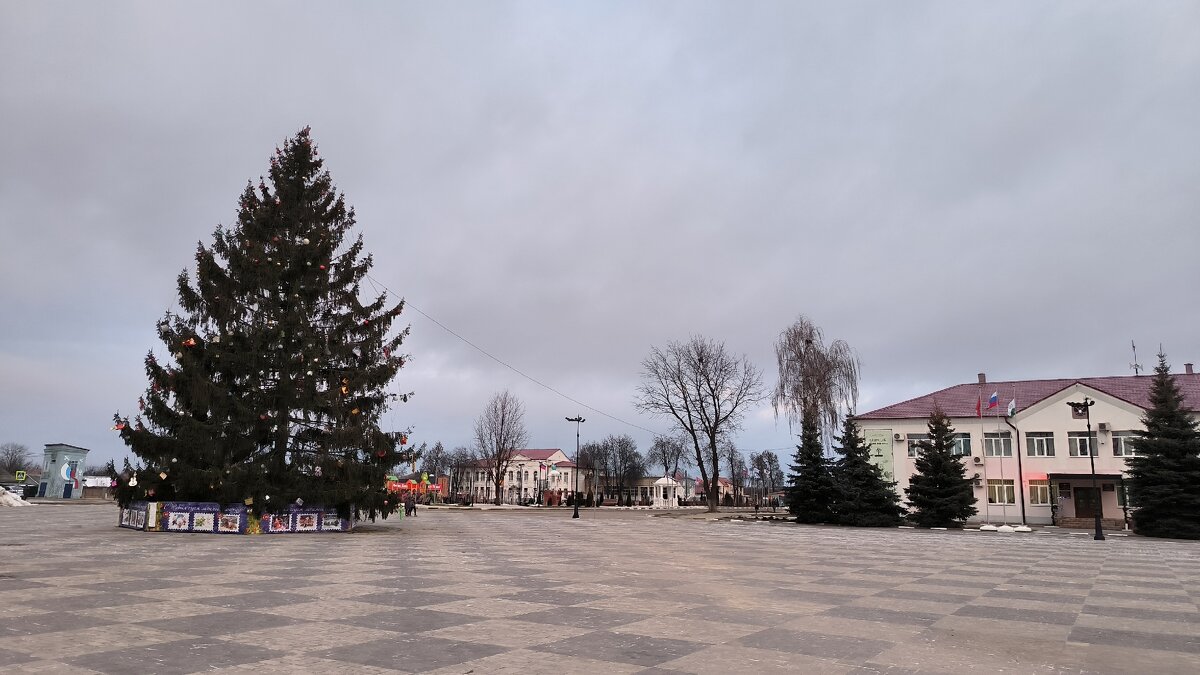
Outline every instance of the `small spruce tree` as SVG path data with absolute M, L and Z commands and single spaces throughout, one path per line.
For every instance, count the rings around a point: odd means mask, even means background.
M 955 432 L 949 419 L 940 408 L 935 406 L 928 423 L 929 439 L 918 443 L 919 453 L 915 463 L 915 472 L 906 491 L 912 519 L 917 525 L 924 527 L 961 527 L 962 523 L 976 513 L 972 483 L 961 460 L 953 454 Z
M 354 212 L 333 185 L 306 127 L 275 152 L 267 177 L 247 185 L 240 198 L 236 224 L 217 227 L 211 245 L 197 245 L 195 279 L 184 270 L 177 279 L 180 312 L 168 312 L 156 328 L 168 358 L 161 361 L 152 351 L 144 362 L 149 385 L 134 420 L 117 413 L 114 427 L 139 460 L 121 474 L 116 492 L 121 504 L 136 500 L 213 502 L 248 505 L 255 514 L 284 510 L 295 503 L 335 508 L 346 517 L 352 510 L 372 517 L 393 513 L 400 504 L 385 489 L 386 476 L 396 464 L 411 462 L 403 433 L 382 430 L 381 418 L 394 399 L 407 400 L 407 394 L 390 394 L 387 387 L 406 360 L 398 350 L 408 330 L 390 330 L 404 303 L 389 304 L 384 293 L 365 299 L 361 285 L 372 264 L 360 237 L 348 237 L 355 223 Z
M 1165 354 L 1160 353 L 1151 392 L 1151 405 L 1142 420 L 1147 429 L 1133 442 L 1137 455 L 1128 459 L 1129 475 L 1127 480 L 1131 505 L 1135 507 L 1134 520 L 1136 533 L 1147 536 L 1200 539 L 1200 475 L 1200 433 L 1195 422 L 1183 407 L 1183 396 L 1169 369 Z
M 895 483 L 886 481 L 879 466 L 870 460 L 870 449 L 854 417 L 847 417 L 844 421 L 842 434 L 838 451 L 841 456 L 833 462 L 831 471 L 836 490 L 836 498 L 833 510 L 836 522 L 843 525 L 873 527 L 886 527 L 899 525 L 904 515 Z
M 836 499 L 837 494 L 831 474 L 829 461 L 825 456 L 822 444 L 818 417 L 815 413 L 803 416 L 801 423 L 801 441 L 794 456 L 788 491 L 789 512 L 795 517 L 797 523 L 834 523 L 834 515 L 831 509 Z

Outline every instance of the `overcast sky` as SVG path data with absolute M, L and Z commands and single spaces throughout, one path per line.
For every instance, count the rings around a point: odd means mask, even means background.
M 1197 246 L 1200 241 L 1200 5 L 1194 2 L 831 2 L 119 3 L 10 1 L 0 4 L 0 441 L 90 447 L 92 464 L 126 453 L 110 422 L 113 412 L 132 413 L 145 386 L 142 357 L 157 345 L 153 325 L 175 303 L 174 280 L 218 223 L 232 224 L 241 187 L 265 173 L 275 146 L 307 124 L 357 219 L 380 280 L 418 308 L 519 370 L 599 410 L 647 429 L 670 429 L 631 406 L 642 360 L 651 347 L 699 333 L 749 356 L 775 385 L 773 341 L 801 313 L 856 349 L 862 360 L 862 411 L 988 374 L 990 380 L 1129 374 L 1131 338 L 1147 366 L 1161 341 L 1175 367 L 1200 358 Z M 410 359 L 394 386 L 416 396 L 384 417 L 392 428 L 412 427 L 412 440 L 469 445 L 471 424 L 491 395 L 507 387 L 525 401 L 532 447 L 573 448 L 575 428 L 564 416 L 584 415 L 583 440 L 627 431 L 646 449 L 652 435 L 564 400 L 474 350 L 411 310 Z M 737 444 L 747 450 L 789 447 L 791 434 L 766 403 L 750 413 Z

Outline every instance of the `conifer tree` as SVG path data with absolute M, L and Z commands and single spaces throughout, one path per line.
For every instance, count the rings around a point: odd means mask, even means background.
M 1200 433 L 1195 422 L 1183 406 L 1184 399 L 1178 385 L 1170 373 L 1165 354 L 1160 353 L 1151 392 L 1151 405 L 1142 420 L 1147 429 L 1133 441 L 1137 455 L 1128 459 L 1129 475 L 1127 480 L 1131 505 L 1135 507 L 1134 520 L 1136 533 L 1149 536 L 1200 539 Z
M 837 450 L 841 456 L 832 464 L 832 476 L 837 490 L 834 508 L 835 522 L 844 525 L 874 527 L 885 527 L 899 525 L 904 514 L 894 482 L 886 481 L 879 466 L 870 460 L 870 450 L 856 420 L 848 416 L 843 422 L 843 432 L 840 438 L 841 448 Z
M 924 527 L 960 527 L 964 521 L 976 513 L 971 479 L 967 477 L 965 467 L 958 457 L 953 455 L 955 432 L 949 419 L 939 407 L 934 407 L 928 423 L 929 439 L 917 443 L 920 450 L 915 463 L 915 472 L 906 491 L 912 519 L 917 525 Z
M 827 458 L 822 447 L 819 417 L 815 414 L 805 414 L 801 422 L 801 441 L 794 456 L 794 464 L 790 465 L 791 473 L 788 494 L 789 512 L 796 517 L 796 523 L 830 523 L 835 518 L 831 508 L 837 497 Z
M 385 292 L 364 300 L 361 285 L 373 262 L 360 237 L 346 241 L 356 218 L 333 185 L 306 127 L 274 153 L 267 177 L 248 184 L 240 198 L 236 225 L 217 227 L 211 245 L 197 244 L 195 280 L 184 270 L 177 279 L 179 312 L 168 312 L 156 328 L 170 360 L 162 361 L 151 351 L 144 362 L 149 385 L 133 421 L 117 413 L 114 426 L 140 461 L 123 472 L 116 495 L 122 504 L 141 499 L 247 504 L 256 515 L 303 503 L 385 517 L 398 506 L 385 490 L 385 475 L 406 457 L 404 433 L 383 431 L 380 418 L 394 400 L 407 400 L 408 394 L 389 394 L 388 387 L 406 358 L 397 351 L 409 330 L 390 330 L 404 303 L 389 306 Z

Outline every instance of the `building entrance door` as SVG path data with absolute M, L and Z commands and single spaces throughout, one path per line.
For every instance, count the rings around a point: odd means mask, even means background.
M 1075 518 L 1094 518 L 1096 514 L 1098 506 L 1098 490 L 1090 487 L 1074 487 L 1074 494 Z

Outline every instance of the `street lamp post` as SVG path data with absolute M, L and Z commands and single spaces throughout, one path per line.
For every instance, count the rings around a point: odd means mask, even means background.
M 1095 529 L 1094 540 L 1106 540 L 1102 528 L 1102 494 L 1098 487 L 1094 460 L 1096 452 L 1096 444 L 1093 435 L 1090 417 L 1090 408 L 1096 403 L 1086 396 L 1082 402 L 1067 402 L 1077 417 L 1081 412 L 1085 415 L 1088 435 L 1088 454 L 1090 463 L 1092 487 L 1096 502 L 1094 511 L 1095 521 Z
M 579 493 L 578 489 L 580 464 L 580 424 L 586 421 L 582 416 L 577 416 L 573 418 L 571 417 L 564 418 L 569 422 L 575 422 L 577 426 L 577 450 L 575 458 L 575 469 L 574 473 L 575 485 L 573 500 L 573 504 L 574 508 L 572 518 L 579 519 Z

